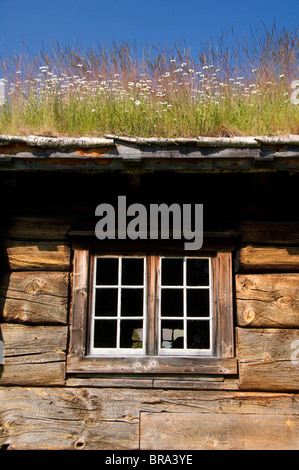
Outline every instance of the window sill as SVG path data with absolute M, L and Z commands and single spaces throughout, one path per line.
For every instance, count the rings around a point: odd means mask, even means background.
M 217 374 L 225 375 L 237 373 L 237 362 L 236 358 L 199 357 L 176 356 L 168 357 L 163 356 L 141 357 L 136 356 L 119 358 L 120 357 L 101 357 L 87 356 L 81 357 L 73 356 L 69 356 L 67 360 L 67 373 L 94 374 Z

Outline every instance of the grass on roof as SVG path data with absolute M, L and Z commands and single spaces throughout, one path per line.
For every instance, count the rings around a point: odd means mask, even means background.
M 270 135 L 299 134 L 299 106 L 295 104 L 296 92 L 294 80 L 299 80 L 299 32 L 278 29 L 274 24 L 271 29 L 252 29 L 250 36 L 239 39 L 233 32 L 224 34 L 219 38 L 199 44 L 199 50 L 194 54 L 181 41 L 169 48 L 160 45 L 145 47 L 124 43 L 82 50 L 78 45 L 61 47 L 53 42 L 50 48 L 31 55 L 26 48 L 20 53 L 0 58 L 0 76 L 5 80 L 6 102 L 0 109 L 0 134 L 20 135 L 81 136 L 102 136 L 107 133 L 119 135 L 151 137 L 173 137 Z

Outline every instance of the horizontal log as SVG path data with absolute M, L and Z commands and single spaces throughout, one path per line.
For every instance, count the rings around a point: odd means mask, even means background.
M 3 239 L 4 238 L 19 240 L 66 240 L 68 237 L 68 232 L 71 228 L 72 222 L 72 218 L 60 217 L 46 217 L 12 216 L 1 231 Z
M 228 414 L 224 415 L 191 413 L 164 413 L 141 413 L 140 428 L 140 449 L 145 450 L 271 450 L 297 450 L 299 445 L 299 417 L 275 415 L 271 416 L 257 415 L 252 416 Z
M 0 275 L 0 317 L 7 322 L 16 323 L 41 324 L 67 324 L 69 273 L 59 272 L 37 272 L 19 272 L 5 273 Z
M 282 274 L 260 274 L 236 275 L 235 279 L 236 293 L 237 322 L 238 326 L 261 327 L 288 328 L 299 328 L 299 274 Z
M 0 325 L 4 346 L 4 365 L 0 371 L 0 385 L 18 385 L 22 386 L 31 385 L 37 386 L 46 385 L 63 385 L 65 378 L 65 362 L 67 343 L 67 327 L 61 326 L 29 326 L 10 324 L 3 324 Z
M 260 221 L 241 221 L 235 228 L 240 234 L 240 239 L 241 243 L 246 243 L 288 245 L 299 245 L 299 222 L 289 221 L 266 221 L 268 222 Z
M 70 247 L 65 243 L 53 241 L 26 241 L 2 240 L 2 264 L 5 268 L 1 271 L 9 269 L 13 271 L 16 270 L 22 271 L 35 270 L 68 271 L 70 266 Z
M 140 413 L 178 413 L 206 417 L 211 414 L 219 418 L 219 424 L 223 423 L 222 418 L 231 414 L 249 419 L 255 415 L 262 415 L 273 419 L 272 415 L 283 417 L 287 423 L 288 416 L 299 417 L 299 395 L 282 393 L 220 392 L 208 391 L 136 389 L 132 387 L 125 389 L 72 388 L 58 387 L 44 388 L 0 387 L 0 445 L 9 449 L 70 449 L 83 448 L 87 450 L 138 449 L 139 445 Z M 173 434 L 173 442 L 181 434 L 178 428 Z M 221 425 L 220 430 L 226 430 Z
M 10 143 L 25 144 L 33 147 L 61 149 L 67 149 L 76 147 L 83 148 L 91 148 L 99 146 L 114 146 L 113 140 L 104 138 L 80 137 L 81 138 L 63 137 L 59 137 L 37 136 L 33 135 L 27 136 L 22 136 L 0 135 L 0 142 L 6 144 Z
M 299 247 L 295 247 L 287 246 L 289 247 L 273 246 L 246 246 L 239 249 L 237 254 L 236 265 L 237 270 L 241 272 L 243 271 L 260 272 L 286 272 L 284 271 L 293 272 L 299 272 Z
M 239 368 L 240 390 L 291 391 L 299 391 L 299 330 L 295 329 L 252 329 L 236 328 L 237 338 Z

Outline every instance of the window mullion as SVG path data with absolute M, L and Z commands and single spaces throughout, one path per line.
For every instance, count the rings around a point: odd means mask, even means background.
M 184 321 L 183 325 L 184 329 L 184 350 L 188 349 L 187 348 L 187 299 L 186 280 L 186 258 L 184 258 L 183 265 L 183 313 Z
M 146 354 L 150 356 L 156 355 L 157 351 L 157 330 L 158 304 L 157 300 L 158 288 L 158 257 L 154 256 L 147 256 L 146 259 L 147 270 L 146 283 L 147 307 L 146 317 L 147 325 L 146 350 Z
M 120 336 L 121 320 L 120 322 L 121 314 L 121 289 L 122 281 L 121 277 L 122 269 L 122 259 L 120 256 L 118 259 L 118 294 L 117 313 L 117 343 L 116 347 L 118 351 L 120 348 Z

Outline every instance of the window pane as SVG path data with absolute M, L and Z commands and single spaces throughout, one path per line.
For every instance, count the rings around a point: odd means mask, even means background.
M 178 259 L 168 258 L 162 258 L 161 262 L 162 262 L 161 268 L 162 270 L 162 285 L 166 286 L 170 286 L 183 285 L 183 258 Z
M 97 262 L 96 283 L 98 285 L 118 285 L 118 258 L 97 258 Z
M 135 289 L 131 288 L 125 289 L 127 288 L 122 288 L 121 293 L 121 316 L 143 316 L 143 289 L 137 288 Z
M 96 317 L 103 316 L 117 316 L 117 305 L 118 293 L 117 288 L 96 288 L 95 315 Z
M 209 311 L 209 289 L 187 289 L 187 316 L 196 317 L 194 316 L 201 317 L 209 317 L 210 312 Z
M 140 258 L 122 258 L 122 285 L 143 285 L 144 269 L 144 260 Z
M 184 349 L 184 328 L 183 321 L 179 320 L 162 320 L 161 325 L 161 348 L 166 349 Z
M 122 320 L 120 330 L 120 347 L 123 348 L 138 349 L 143 347 L 143 320 Z
M 117 320 L 96 320 L 94 328 L 94 348 L 116 348 Z
M 209 259 L 187 259 L 187 286 L 209 286 Z
M 183 316 L 183 289 L 161 289 L 161 316 Z
M 187 322 L 187 349 L 210 349 L 210 325 L 209 321 L 199 320 L 192 320 Z

